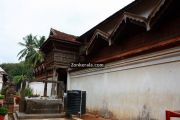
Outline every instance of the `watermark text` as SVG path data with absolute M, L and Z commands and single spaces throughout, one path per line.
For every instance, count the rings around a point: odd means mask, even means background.
M 70 67 L 73 68 L 103 68 L 106 66 L 104 64 L 98 63 L 100 64 L 94 63 L 70 63 Z

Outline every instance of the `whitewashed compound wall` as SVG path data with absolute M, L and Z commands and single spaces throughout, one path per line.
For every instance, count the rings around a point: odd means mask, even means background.
M 0 75 L 0 91 L 2 89 L 3 79 L 3 75 L 1 73 Z
M 180 110 L 180 47 L 170 49 L 150 54 L 136 57 L 125 60 L 120 61 L 107 64 L 105 68 L 101 69 L 87 69 L 79 71 L 69 73 L 68 78 L 68 90 L 85 90 L 87 93 L 87 109 L 91 112 L 95 112 L 105 117 L 113 117 L 124 120 L 147 120 L 151 119 L 160 120 L 165 120 L 165 110 Z
M 33 90 L 33 94 L 37 94 L 41 96 L 45 95 L 44 94 L 44 83 L 42 82 L 33 82 L 29 83 L 30 88 L 34 89 Z M 51 91 L 52 83 L 47 83 L 47 96 L 51 96 Z

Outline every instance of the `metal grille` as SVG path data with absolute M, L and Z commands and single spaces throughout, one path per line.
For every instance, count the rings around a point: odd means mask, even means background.
M 67 91 L 67 97 L 65 101 L 66 101 L 66 114 L 68 115 L 75 114 L 79 114 L 81 115 L 86 113 L 86 91 L 70 90 L 72 91 Z

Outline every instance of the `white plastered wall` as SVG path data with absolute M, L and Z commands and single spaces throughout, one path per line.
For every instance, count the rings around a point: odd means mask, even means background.
M 44 94 L 44 83 L 42 82 L 33 82 L 29 83 L 30 88 L 34 89 L 33 90 L 33 94 L 37 94 L 41 96 L 45 95 Z M 52 83 L 47 83 L 47 96 L 51 96 L 51 93 Z
M 0 91 L 2 89 L 3 79 L 3 75 L 1 73 L 0 75 Z
M 99 69 L 86 69 L 79 71 L 69 73 L 68 78 L 68 90 L 85 90 L 87 93 L 87 109 L 91 112 L 97 112 L 101 115 L 107 117 L 113 117 L 124 120 L 148 119 L 163 120 L 165 119 L 165 110 L 180 110 L 180 47 L 170 49 L 150 54 L 136 57 L 125 60 L 115 62 L 107 64 L 105 68 Z

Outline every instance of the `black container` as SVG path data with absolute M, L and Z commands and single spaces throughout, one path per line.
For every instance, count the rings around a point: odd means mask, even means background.
M 71 114 L 76 115 L 78 114 L 81 115 L 86 113 L 86 91 L 72 90 L 71 91 L 67 91 L 67 97 L 65 99 L 65 107 L 66 115 L 73 115 Z

